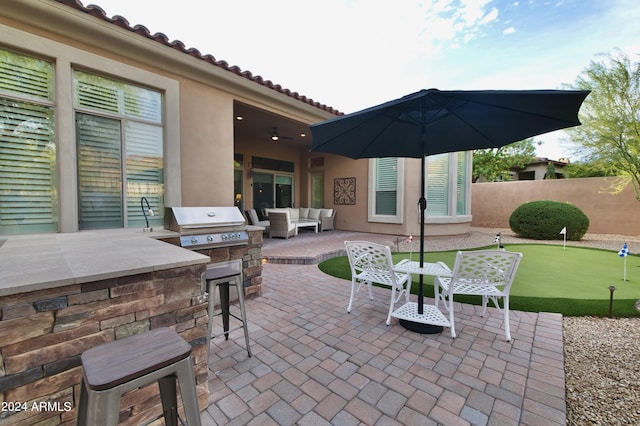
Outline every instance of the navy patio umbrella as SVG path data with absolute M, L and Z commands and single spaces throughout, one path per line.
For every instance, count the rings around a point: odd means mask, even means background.
M 424 263 L 424 229 L 426 205 L 425 192 L 425 157 L 437 154 L 487 148 L 496 148 L 534 136 L 552 131 L 579 125 L 578 112 L 589 91 L 525 90 L 442 91 L 435 89 L 427 89 L 385 103 L 310 126 L 313 138 L 312 151 L 338 154 L 355 159 L 364 158 L 405 157 L 422 158 L 420 206 L 420 268 Z M 423 276 L 420 275 L 418 298 L 418 314 L 423 315 Z

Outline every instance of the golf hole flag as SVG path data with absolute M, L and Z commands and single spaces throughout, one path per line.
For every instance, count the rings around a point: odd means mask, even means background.
M 625 257 L 629 255 L 630 253 L 630 252 L 626 243 L 625 243 L 622 248 L 619 252 L 618 255 L 621 257 Z
M 623 281 L 627 281 L 626 276 L 626 259 L 630 252 L 626 243 L 625 243 L 622 248 L 618 253 L 618 255 L 624 259 Z

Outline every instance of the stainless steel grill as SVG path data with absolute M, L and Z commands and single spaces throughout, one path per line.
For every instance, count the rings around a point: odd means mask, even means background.
M 172 207 L 167 209 L 165 216 L 165 228 L 180 233 L 180 246 L 194 250 L 217 247 L 247 245 L 249 241 L 249 236 L 247 232 L 244 218 L 238 208 L 234 207 Z

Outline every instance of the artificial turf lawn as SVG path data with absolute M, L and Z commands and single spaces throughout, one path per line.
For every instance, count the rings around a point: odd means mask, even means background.
M 640 257 L 632 254 L 626 257 L 626 275 L 627 281 L 623 281 L 625 260 L 614 251 L 588 248 L 542 244 L 509 244 L 505 249 L 523 253 L 523 258 L 519 266 L 511 292 L 510 303 L 511 309 L 532 312 L 557 312 L 569 316 L 609 316 L 609 286 L 615 286 L 613 306 L 613 317 L 639 316 L 638 312 L 634 309 L 634 303 L 640 299 Z M 347 256 L 322 261 L 318 268 L 330 275 L 349 280 L 351 276 Z M 425 253 L 425 262 L 443 261 L 452 268 L 456 251 Z M 425 276 L 424 295 L 433 298 L 433 277 Z M 459 302 L 477 304 L 481 303 L 480 297 L 456 295 L 455 300 Z M 393 253 L 394 263 L 409 257 L 409 253 Z M 418 286 L 418 276 L 413 276 L 412 293 L 416 295 Z M 412 260 L 419 260 L 418 253 L 411 253 Z

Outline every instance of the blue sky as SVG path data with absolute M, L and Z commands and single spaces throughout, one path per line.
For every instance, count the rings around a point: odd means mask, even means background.
M 636 0 L 427 0 L 421 1 L 391 0 L 179 0 L 83 0 L 83 4 L 98 4 L 109 16 L 122 15 L 131 25 L 142 24 L 153 33 L 159 32 L 208 54 L 346 113 L 357 111 L 426 88 L 449 90 L 515 89 L 559 89 L 564 84 L 573 82 L 590 61 L 602 59 L 596 55 L 620 49 L 637 61 L 640 53 L 640 7 Z M 535 138 L 544 142 L 537 154 L 554 159 L 570 155 L 570 147 L 564 142 L 565 132 L 559 131 Z

